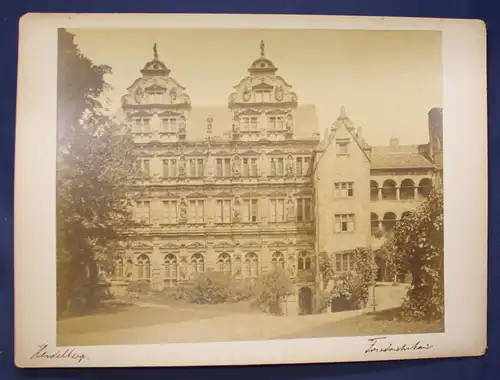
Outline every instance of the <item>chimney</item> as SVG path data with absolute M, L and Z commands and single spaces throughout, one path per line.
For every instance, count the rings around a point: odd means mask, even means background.
M 390 141 L 390 145 L 391 147 L 395 147 L 399 146 L 399 139 L 395 138 L 391 138 Z

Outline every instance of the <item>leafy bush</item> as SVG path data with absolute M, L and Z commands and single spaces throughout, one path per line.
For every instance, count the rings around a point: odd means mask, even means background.
M 283 314 L 283 310 L 281 308 L 281 301 L 288 296 L 295 293 L 295 287 L 293 283 L 283 271 L 278 269 L 261 275 L 256 282 L 253 291 L 255 298 L 252 305 L 272 314 L 279 315 Z
M 314 311 L 315 315 L 316 314 L 322 313 L 328 310 L 331 304 L 332 296 L 330 292 L 318 290 L 315 296 Z
M 164 291 L 167 297 L 177 300 L 184 300 L 191 303 L 204 304 L 214 304 L 226 302 L 237 302 L 249 299 L 253 296 L 251 285 L 246 282 L 236 281 L 228 274 L 215 271 L 209 271 L 197 275 L 192 282 L 180 285 L 173 289 L 169 289 Z
M 359 247 L 355 249 L 341 252 L 335 252 L 341 254 L 345 253 L 354 254 L 355 265 L 353 271 L 347 272 L 335 273 L 331 259 L 325 254 L 320 257 L 320 266 L 323 282 L 326 286 L 333 279 L 334 285 L 330 295 L 330 299 L 345 299 L 349 309 L 360 309 L 365 307 L 368 302 L 369 294 L 369 287 L 374 284 L 374 267 L 375 269 L 374 255 L 371 249 Z
M 151 286 L 149 282 L 144 280 L 142 280 L 137 281 L 131 281 L 127 286 L 127 291 L 130 293 L 148 294 L 151 290 Z
M 403 318 L 408 320 L 429 319 L 438 319 L 443 317 L 444 311 L 444 269 L 443 265 L 444 255 L 443 212 L 443 195 L 441 189 L 434 189 L 423 203 L 413 212 L 398 223 L 394 232 L 394 236 L 388 244 L 391 249 L 395 252 L 394 261 L 399 273 L 410 273 L 411 285 L 402 307 Z
M 209 271 L 209 272 L 201 273 L 195 277 L 193 285 L 185 290 L 189 302 L 203 304 L 214 304 L 228 301 L 231 296 L 231 277 L 225 273 Z

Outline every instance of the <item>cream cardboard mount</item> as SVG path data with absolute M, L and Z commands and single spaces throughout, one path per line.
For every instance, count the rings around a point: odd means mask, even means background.
M 391 360 L 484 355 L 486 347 L 487 201 L 486 36 L 484 22 L 471 20 L 320 16 L 59 14 L 26 14 L 20 21 L 15 183 L 15 363 L 21 367 L 215 366 Z

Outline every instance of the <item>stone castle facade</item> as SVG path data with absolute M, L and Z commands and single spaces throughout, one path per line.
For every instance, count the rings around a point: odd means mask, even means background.
M 247 73 L 232 90 L 226 107 L 198 107 L 192 104 L 187 90 L 171 76 L 171 72 L 159 58 L 155 44 L 153 60 L 147 62 L 122 99 L 121 117 L 131 126 L 142 176 L 132 185 L 137 194 L 133 203 L 136 218 L 143 223 L 135 232 L 135 240 L 123 248 L 117 263 L 116 279 L 148 280 L 154 289 L 173 287 L 188 281 L 197 273 L 209 270 L 218 270 L 242 279 L 251 279 L 274 267 L 280 267 L 295 281 L 298 293 L 305 291 L 310 296 L 315 293 L 317 252 L 332 254 L 337 272 L 352 270 L 353 261 L 348 255 L 335 253 L 361 246 L 377 246 L 380 242 L 378 231 L 392 229 L 396 222 L 423 199 L 440 176 L 442 157 L 442 109 L 432 109 L 429 113 L 429 143 L 421 146 L 402 146 L 393 138 L 389 146 L 377 147 L 368 145 L 343 110 L 328 132 L 321 140 L 314 105 L 301 105 L 290 84 L 278 74 L 278 70 L 265 53 L 264 41 L 259 55 L 250 66 Z M 378 276 L 384 277 L 382 265 Z

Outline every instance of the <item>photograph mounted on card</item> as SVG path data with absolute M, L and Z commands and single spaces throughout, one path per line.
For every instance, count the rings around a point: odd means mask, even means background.
M 487 188 L 486 57 L 484 24 L 480 21 L 331 16 L 27 14 L 20 21 L 15 197 L 16 364 L 20 367 L 206 366 L 366 361 L 482 355 L 486 350 Z

